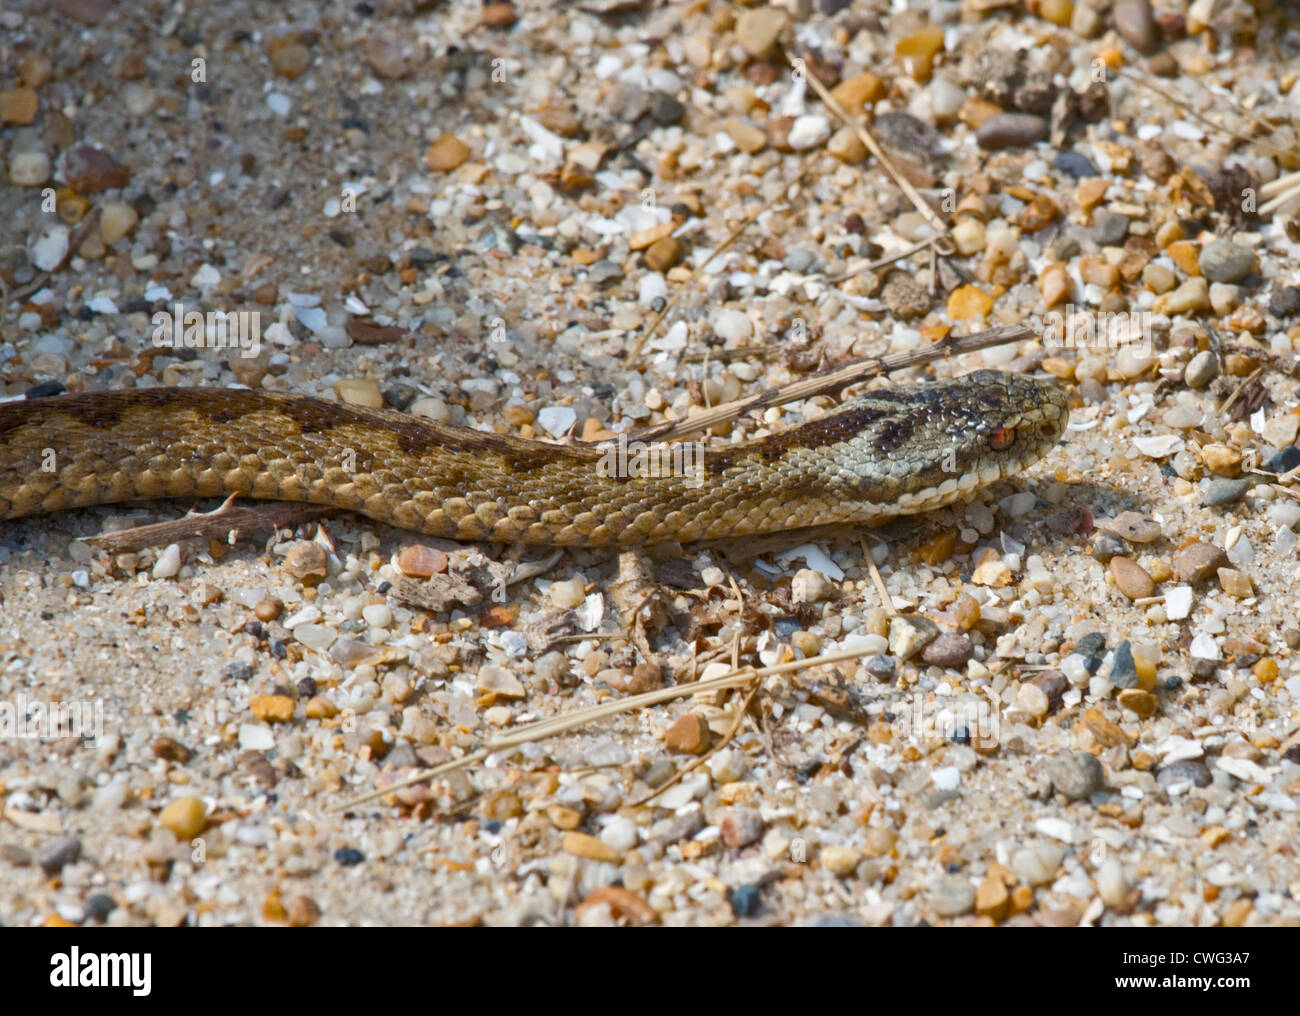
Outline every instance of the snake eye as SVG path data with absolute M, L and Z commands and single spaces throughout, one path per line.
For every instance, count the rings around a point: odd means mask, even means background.
M 995 451 L 1003 451 L 1011 447 L 1015 440 L 1015 428 L 1003 427 L 996 427 L 990 431 L 988 439 L 990 447 Z

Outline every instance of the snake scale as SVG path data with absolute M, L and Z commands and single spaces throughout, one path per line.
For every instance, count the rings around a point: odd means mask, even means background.
M 758 439 L 702 452 L 694 470 L 649 470 L 653 475 L 631 475 L 607 468 L 608 450 L 595 445 L 554 444 L 445 425 L 409 415 L 303 396 L 237 389 L 155 388 L 44 397 L 0 403 L 0 520 L 113 502 L 234 495 L 318 504 L 355 512 L 400 528 L 444 538 L 569 546 L 634 545 L 746 536 L 832 523 L 875 523 L 952 503 L 1032 464 L 1054 447 L 1069 419 L 1066 398 L 1055 384 L 985 369 L 948 382 L 889 387 L 871 392 L 809 421 Z

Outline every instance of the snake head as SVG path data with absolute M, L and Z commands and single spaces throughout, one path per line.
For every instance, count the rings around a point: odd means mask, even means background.
M 839 423 L 847 453 L 849 494 L 862 503 L 861 515 L 871 517 L 917 513 L 967 498 L 976 491 L 1024 469 L 1045 455 L 1058 441 L 1068 423 L 1068 405 L 1064 394 L 1054 383 L 1000 371 L 981 370 L 947 382 L 901 386 L 874 391 L 845 406 Z

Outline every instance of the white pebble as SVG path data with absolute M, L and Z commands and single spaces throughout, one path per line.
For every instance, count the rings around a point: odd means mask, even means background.
M 636 824 L 628 818 L 618 816 L 609 821 L 602 830 L 599 837 L 603 843 L 615 850 L 625 852 L 636 846 L 638 838 Z
M 30 253 L 32 264 L 41 271 L 51 271 L 58 267 L 67 255 L 69 247 L 69 229 L 65 226 L 57 225 L 49 227 L 32 247 Z
M 1171 621 L 1186 619 L 1190 614 L 1193 598 L 1193 589 L 1189 586 L 1183 585 L 1168 591 L 1165 596 L 1165 609 L 1167 619 Z
M 788 141 L 792 149 L 796 151 L 807 150 L 822 144 L 829 138 L 831 132 L 829 120 L 825 116 L 815 115 L 805 115 L 797 118 L 792 126 L 788 136 Z
M 10 157 L 9 172 L 11 182 L 20 186 L 34 186 L 43 183 L 49 178 L 51 166 L 49 156 L 40 151 L 29 151 L 16 154 Z
M 746 314 L 740 311 L 732 309 L 722 309 L 715 315 L 713 326 L 715 334 L 724 341 L 737 342 L 747 339 L 753 334 L 753 324 Z
M 181 552 L 178 544 L 172 543 L 167 546 L 159 556 L 152 571 L 152 577 L 158 579 L 171 578 L 178 574 L 181 566 Z
M 383 629 L 390 627 L 393 621 L 392 610 L 385 604 L 372 604 L 364 607 L 361 612 L 366 622 L 373 627 Z
M 569 433 L 576 423 L 576 413 L 571 407 L 555 406 L 549 406 L 542 408 L 538 414 L 538 423 L 549 433 L 554 437 L 559 438 Z

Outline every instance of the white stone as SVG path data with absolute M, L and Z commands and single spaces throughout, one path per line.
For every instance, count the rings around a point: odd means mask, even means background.
M 167 546 L 159 556 L 152 571 L 152 577 L 156 579 L 172 578 L 179 572 L 181 565 L 181 555 L 179 545 L 173 542 Z
M 30 253 L 32 264 L 41 271 L 52 271 L 60 265 L 68 253 L 69 245 L 69 229 L 62 225 L 55 225 L 48 228 L 33 245 Z

